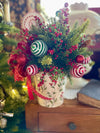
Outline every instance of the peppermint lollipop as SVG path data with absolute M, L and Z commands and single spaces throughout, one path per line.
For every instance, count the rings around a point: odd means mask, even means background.
M 80 64 L 75 64 L 71 70 L 70 69 L 70 74 L 74 77 L 78 78 L 82 77 L 85 73 L 86 70 L 84 66 Z
M 47 45 L 41 40 L 37 40 L 31 44 L 31 51 L 36 57 L 40 57 L 44 55 L 47 51 Z
M 25 15 L 21 23 L 21 25 L 22 29 L 26 29 L 30 30 L 32 26 L 33 25 L 37 27 L 37 24 L 35 20 L 35 16 L 39 17 L 39 18 L 41 21 L 42 23 L 44 21 L 42 16 L 38 13 L 34 11 L 35 12 L 30 12 Z
M 33 65 L 29 65 L 26 69 L 27 75 L 34 75 L 38 73 L 38 68 L 35 64 Z
M 91 59 L 89 55 L 88 57 L 87 57 L 84 59 L 83 64 L 88 64 L 90 61 Z

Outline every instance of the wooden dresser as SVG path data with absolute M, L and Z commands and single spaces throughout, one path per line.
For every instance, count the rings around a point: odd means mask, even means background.
M 100 109 L 95 108 L 84 105 L 81 104 L 76 101 L 78 100 L 65 100 L 63 105 L 59 106 L 61 107 L 53 108 L 49 108 L 41 107 L 40 105 L 32 103 L 33 102 L 29 101 L 28 102 L 25 107 L 26 126 L 26 127 L 33 132 L 31 133 L 100 133 Z

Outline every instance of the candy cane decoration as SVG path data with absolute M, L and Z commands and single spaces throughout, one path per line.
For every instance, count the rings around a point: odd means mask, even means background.
M 88 57 L 86 57 L 83 62 L 83 64 L 88 64 L 89 63 L 91 59 L 90 56 Z
M 78 78 L 82 77 L 85 73 L 86 69 L 83 65 L 79 64 L 75 64 L 71 70 L 70 69 L 70 74 L 74 77 Z
M 35 65 L 29 65 L 26 69 L 27 75 L 34 75 L 38 73 L 38 67 Z

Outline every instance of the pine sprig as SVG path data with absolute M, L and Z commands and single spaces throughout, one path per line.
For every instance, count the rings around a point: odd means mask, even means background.
M 86 29 L 89 23 L 89 20 L 88 20 L 81 25 L 82 26 L 76 27 L 76 23 L 73 29 L 72 28 L 71 33 L 70 31 L 67 37 L 68 42 L 67 40 L 67 42 L 70 46 L 70 44 L 73 45 L 77 44 L 81 41 L 80 40 L 82 34 L 82 32 L 83 34 Z
M 52 17 L 52 20 L 51 18 L 46 26 L 39 21 L 38 26 L 38 27 L 33 26 L 32 30 L 31 30 L 30 34 L 36 34 L 37 36 L 36 40 L 38 39 L 44 41 L 48 47 L 48 49 L 53 49 L 55 54 L 54 55 L 50 55 L 53 60 L 53 65 L 58 66 L 58 68 L 59 68 L 63 67 L 65 72 L 65 73 L 69 71 L 71 67 L 71 65 L 67 65 L 71 62 L 75 61 L 76 56 L 81 54 L 85 56 L 88 55 L 88 56 L 91 55 L 91 52 L 87 52 L 89 51 L 85 48 L 86 49 L 82 51 L 81 49 L 74 47 L 78 47 L 78 44 L 82 45 L 81 44 L 81 38 L 82 38 L 84 34 L 83 34 L 87 27 L 89 23 L 89 20 L 86 20 L 80 27 L 76 22 L 75 24 L 68 34 L 66 34 L 69 29 L 67 28 L 67 24 L 63 24 L 59 21 L 54 18 L 54 20 Z M 41 64 L 40 66 L 37 60 L 37 64 L 42 68 L 43 68 Z M 66 56 L 67 54 L 68 58 L 66 60 Z M 55 61 L 56 56 L 58 56 L 56 60 Z M 48 67 L 47 65 L 46 67 Z
M 0 31 L 4 32 L 2 31 L 6 32 L 17 33 L 19 33 L 20 30 L 14 26 L 11 26 L 4 23 L 0 23 Z
M 82 55 L 84 55 L 86 58 L 86 56 L 90 56 L 94 53 L 93 52 L 88 50 L 88 48 L 84 47 L 85 48 L 80 48 L 78 52 L 79 53 Z M 87 53 L 88 53 L 88 54 L 87 55 Z

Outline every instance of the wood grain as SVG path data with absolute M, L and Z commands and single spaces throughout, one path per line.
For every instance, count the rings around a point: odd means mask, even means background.
M 35 103 L 35 105 L 32 101 L 28 101 L 28 102 L 25 107 L 26 127 L 34 133 L 40 133 L 38 132 L 49 133 L 85 133 L 100 133 L 100 109 L 88 106 L 81 104 L 76 100 L 65 100 L 63 105 L 60 106 L 55 108 L 49 108 L 43 107 Z M 76 129 L 74 130 L 70 130 L 68 123 L 69 123 L 72 122 L 76 125 Z
M 88 132 L 92 133 L 90 132 L 100 132 L 100 116 L 98 115 L 86 115 L 70 114 L 62 113 L 64 114 L 59 113 L 61 114 L 57 113 L 39 113 L 39 127 L 40 131 L 50 131 L 65 132 L 72 132 L 74 131 L 78 133 L 84 132 L 84 133 Z M 74 123 L 76 125 L 76 129 L 75 130 L 71 130 L 68 125 L 70 122 Z

